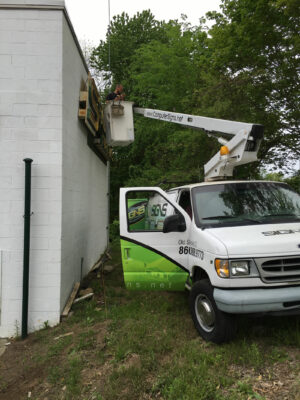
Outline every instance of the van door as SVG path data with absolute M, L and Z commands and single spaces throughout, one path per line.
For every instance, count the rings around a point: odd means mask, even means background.
M 184 251 L 184 246 L 189 238 L 191 221 L 187 213 L 161 189 L 156 187 L 140 187 L 136 188 L 120 188 L 120 229 L 122 260 L 125 284 L 128 289 L 149 290 L 184 290 L 185 284 L 188 277 L 188 255 Z M 163 230 L 169 230 L 166 234 Z

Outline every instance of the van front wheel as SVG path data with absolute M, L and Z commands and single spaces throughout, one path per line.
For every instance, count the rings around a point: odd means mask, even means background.
M 208 280 L 203 280 L 195 283 L 192 287 L 189 301 L 190 309 L 195 326 L 197 330 L 204 340 L 219 343 L 230 341 L 233 337 L 236 329 L 235 317 L 231 315 L 220 311 L 217 307 L 213 297 L 213 288 Z

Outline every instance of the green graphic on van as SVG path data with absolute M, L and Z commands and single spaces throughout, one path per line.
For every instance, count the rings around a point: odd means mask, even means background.
M 130 229 L 132 224 L 135 224 L 134 228 L 144 230 L 145 228 L 145 220 L 148 201 L 144 199 L 128 199 L 128 218 Z
M 171 261 L 156 252 L 135 243 L 121 239 L 121 244 L 122 260 L 125 284 L 127 289 L 134 290 L 164 290 L 180 291 L 184 290 L 186 281 L 189 273 L 187 272 Z

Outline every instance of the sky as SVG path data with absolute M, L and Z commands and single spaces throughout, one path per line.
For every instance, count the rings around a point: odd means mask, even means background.
M 221 0 L 189 0 L 170 2 L 163 0 L 84 0 L 65 0 L 66 6 L 77 36 L 80 41 L 86 41 L 96 46 L 102 38 L 104 41 L 108 24 L 108 5 L 110 1 L 110 11 L 111 19 L 115 15 L 125 12 L 131 16 L 144 10 L 150 9 L 156 19 L 161 20 L 180 19 L 182 13 L 188 16 L 188 21 L 197 26 L 200 17 L 203 17 L 207 11 L 218 10 Z

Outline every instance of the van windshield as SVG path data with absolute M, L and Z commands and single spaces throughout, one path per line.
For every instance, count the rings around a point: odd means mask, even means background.
M 282 183 L 266 182 L 236 182 L 238 183 L 218 184 L 214 185 L 200 186 L 192 189 L 193 209 L 194 209 L 196 225 L 201 228 L 259 224 L 291 222 L 300 222 L 300 195 L 298 194 L 286 184 Z

